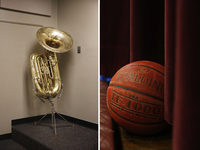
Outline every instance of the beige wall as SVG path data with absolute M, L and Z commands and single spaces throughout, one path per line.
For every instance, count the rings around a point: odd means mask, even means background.
M 62 98 L 58 103 L 58 110 L 62 113 L 67 115 L 94 123 L 98 123 L 98 0 L 58 0 L 58 28 L 63 30 L 67 32 L 72 36 L 74 43 L 72 50 L 64 54 L 59 54 L 60 69 L 62 80 L 64 84 L 64 90 Z M 81 52 L 79 55 L 77 52 L 77 47 L 81 45 Z
M 59 27 L 71 34 L 74 40 L 74 46 L 72 50 L 66 53 L 58 55 L 61 77 L 64 83 L 64 88 L 63 95 L 57 105 L 57 111 L 73 117 L 92 122 L 97 123 L 97 98 L 97 45 L 97 41 L 96 21 L 95 17 L 90 15 L 95 21 L 91 21 L 80 22 L 74 18 L 65 18 L 64 13 L 71 13 L 76 11 L 72 9 L 67 11 L 65 8 L 69 8 L 75 4 L 71 1 L 52 0 L 52 16 L 48 17 L 12 11 L 0 9 L 0 20 L 4 20 L 28 23 L 38 24 L 46 26 Z M 37 42 L 35 34 L 40 27 L 0 22 L 0 84 L 1 82 L 0 91 L 0 119 L 1 123 L 0 134 L 11 133 L 11 120 L 33 116 L 41 115 L 48 112 L 49 108 L 48 104 L 43 104 L 34 94 L 32 90 L 33 88 L 29 60 L 31 54 L 35 52 L 40 52 L 44 53 L 44 49 Z M 76 54 L 76 46 L 78 45 L 82 46 L 82 54 Z M 91 9 L 94 9 L 93 12 L 98 11 L 93 6 L 88 0 L 89 5 L 91 4 Z M 75 25 L 78 23 L 86 25 L 79 28 Z M 76 2 L 87 2 L 87 0 L 76 0 Z M 87 28 L 88 24 L 92 28 L 92 32 Z M 70 22 L 70 26 L 66 25 Z M 76 17 L 79 17 L 77 12 Z

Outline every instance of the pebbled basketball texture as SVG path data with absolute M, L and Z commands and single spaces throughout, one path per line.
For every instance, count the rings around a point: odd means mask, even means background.
M 117 71 L 110 81 L 109 86 L 107 90 L 107 104 L 109 112 L 111 116 L 121 127 L 130 132 L 139 135 L 148 135 L 155 134 L 162 131 L 168 127 L 167 123 L 164 119 L 164 66 L 154 62 L 148 61 L 137 61 L 126 65 Z

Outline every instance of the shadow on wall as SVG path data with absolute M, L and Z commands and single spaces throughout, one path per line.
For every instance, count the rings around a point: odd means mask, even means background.
M 74 74 L 71 71 L 74 66 L 74 57 L 73 48 L 69 51 L 64 53 L 60 53 L 56 56 L 58 56 L 59 66 L 60 73 L 62 84 L 63 82 L 63 92 L 61 96 L 61 98 L 58 102 L 58 109 L 65 110 L 69 109 L 69 106 L 71 106 L 71 100 L 67 99 L 68 98 L 69 98 L 71 94 L 69 90 L 71 87 L 71 82 L 69 81 L 73 80 L 71 78 L 71 74 Z M 66 114 L 66 111 L 65 112 Z
M 74 49 L 73 48 L 69 51 L 64 53 L 61 53 L 57 54 L 59 63 L 59 67 L 61 79 L 63 83 L 67 83 L 65 82 L 69 80 L 67 80 L 68 78 L 68 70 L 71 69 L 69 68 L 74 66 L 73 63 L 73 53 Z

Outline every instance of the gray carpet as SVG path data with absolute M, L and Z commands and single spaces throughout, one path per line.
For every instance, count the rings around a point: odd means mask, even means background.
M 83 126 L 80 124 L 76 124 L 72 123 L 75 125 L 74 127 L 70 126 L 71 127 L 65 126 L 58 126 L 57 129 L 57 137 L 54 137 L 54 131 L 52 127 L 43 125 L 35 125 L 34 122 L 28 122 L 30 123 L 25 123 L 12 126 L 12 140 L 7 141 L 5 140 L 0 141 L 0 150 L 23 150 L 27 149 L 32 150 L 97 150 L 98 148 L 98 131 L 95 129 L 90 128 Z M 56 118 L 57 124 L 65 124 L 65 123 L 62 119 L 58 118 Z M 46 119 L 41 122 L 50 123 L 51 125 L 51 119 Z M 10 142 L 14 144 L 13 145 L 8 143 Z M 21 144 L 22 146 L 18 145 L 17 143 Z M 5 141 L 4 143 L 2 142 Z
M 14 141 L 15 140 L 10 139 L 6 139 L 4 140 L 0 140 L 0 150 L 26 150 L 26 149 Z

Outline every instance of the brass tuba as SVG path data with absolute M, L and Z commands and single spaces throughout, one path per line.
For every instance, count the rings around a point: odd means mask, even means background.
M 67 33 L 61 30 L 51 27 L 43 27 L 38 30 L 36 34 L 37 39 L 41 46 L 45 48 L 46 50 L 46 56 L 40 53 L 33 53 L 30 57 L 30 64 L 33 82 L 35 93 L 44 103 L 43 99 L 49 99 L 49 100 L 56 97 L 61 91 L 62 84 L 61 81 L 56 53 L 61 53 L 69 51 L 72 47 L 73 43 L 73 40 L 71 36 Z

